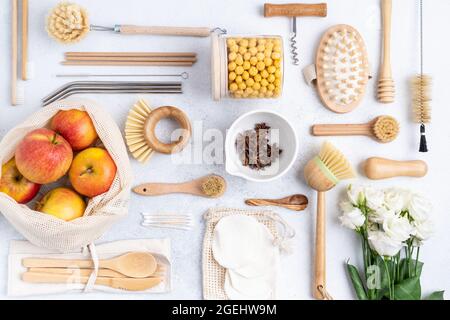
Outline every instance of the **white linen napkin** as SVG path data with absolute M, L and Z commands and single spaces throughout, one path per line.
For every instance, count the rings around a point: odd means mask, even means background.
M 65 293 L 68 292 L 81 292 L 85 289 L 85 284 L 44 284 L 26 283 L 21 280 L 21 274 L 27 270 L 22 265 L 22 259 L 30 257 L 68 259 L 90 259 L 90 254 L 88 250 L 81 250 L 77 252 L 62 254 L 58 252 L 46 249 L 40 248 L 27 241 L 20 241 L 12 240 L 10 244 L 8 260 L 8 279 L 7 292 L 8 296 L 22 296 Z M 163 293 L 171 291 L 171 274 L 170 239 L 166 238 L 164 239 L 151 239 L 125 240 L 112 242 L 96 245 L 95 249 L 99 259 L 107 259 L 132 251 L 146 251 L 152 253 L 159 264 L 165 267 L 163 281 L 158 285 L 150 289 L 138 292 L 134 292 L 97 285 L 93 285 L 92 290 L 97 291 L 116 293 Z

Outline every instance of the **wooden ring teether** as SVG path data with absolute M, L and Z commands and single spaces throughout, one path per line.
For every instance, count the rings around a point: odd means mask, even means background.
M 186 114 L 181 110 L 172 106 L 163 106 L 152 111 L 146 121 L 145 120 L 144 133 L 145 139 L 151 149 L 157 152 L 167 154 L 171 154 L 179 152 L 185 147 L 189 140 L 191 135 L 191 124 Z M 171 143 L 162 143 L 157 137 L 155 131 L 158 122 L 165 118 L 171 118 L 177 121 L 183 131 L 182 134 L 178 140 Z

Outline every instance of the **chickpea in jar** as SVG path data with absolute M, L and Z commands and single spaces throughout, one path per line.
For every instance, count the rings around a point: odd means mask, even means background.
M 282 61 L 283 57 L 281 40 L 276 38 L 227 38 L 227 45 L 228 73 L 228 90 L 231 97 L 238 98 L 275 98 L 281 96 L 282 82 Z

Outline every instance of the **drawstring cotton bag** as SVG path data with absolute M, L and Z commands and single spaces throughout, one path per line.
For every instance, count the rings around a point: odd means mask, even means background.
M 99 238 L 117 221 L 127 215 L 132 173 L 126 148 L 120 131 L 116 124 L 104 108 L 91 101 L 78 99 L 58 101 L 42 109 L 14 128 L 0 141 L 0 163 L 3 164 L 13 158 L 17 145 L 30 131 L 47 126 L 54 115 L 61 110 L 79 109 L 87 112 L 91 118 L 103 146 L 109 153 L 116 165 L 117 169 L 116 176 L 109 190 L 105 193 L 90 199 L 83 217 L 67 222 L 58 218 L 32 210 L 31 206 L 21 205 L 4 193 L 0 193 L 0 211 L 16 230 L 32 243 L 37 246 L 62 252 L 67 252 L 87 247 Z

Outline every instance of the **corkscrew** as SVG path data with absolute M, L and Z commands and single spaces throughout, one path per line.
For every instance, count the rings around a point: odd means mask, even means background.
M 313 16 L 320 17 L 327 17 L 327 3 L 313 4 L 303 4 L 299 3 L 293 4 L 277 4 L 265 3 L 264 8 L 264 16 L 267 17 L 280 16 L 284 16 L 292 18 L 292 31 L 290 37 L 290 50 L 292 61 L 294 65 L 298 65 L 300 60 L 298 57 L 297 32 L 297 27 L 296 18 L 299 17 Z

